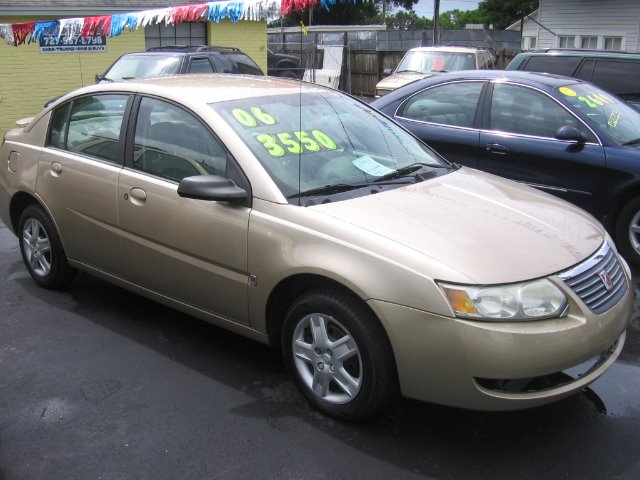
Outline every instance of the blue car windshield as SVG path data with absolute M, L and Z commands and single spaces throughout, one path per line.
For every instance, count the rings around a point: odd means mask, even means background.
M 367 184 L 383 177 L 393 176 L 397 170 L 414 165 L 433 167 L 449 167 L 449 164 L 418 140 L 386 117 L 358 101 L 339 93 L 328 91 L 289 94 L 243 99 L 210 104 L 235 131 L 254 154 L 286 197 L 313 189 L 338 185 L 344 187 Z
M 616 141 L 621 144 L 637 141 L 640 137 L 640 114 L 621 99 L 591 84 L 573 84 L 557 88 L 561 98 L 574 109 L 578 111 L 593 124 L 606 133 Z

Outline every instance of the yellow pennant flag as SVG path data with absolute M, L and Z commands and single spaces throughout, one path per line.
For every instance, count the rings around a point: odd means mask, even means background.
M 302 31 L 305 36 L 307 36 L 308 32 L 307 29 L 302 20 L 301 19 L 300 24 L 302 28 Z

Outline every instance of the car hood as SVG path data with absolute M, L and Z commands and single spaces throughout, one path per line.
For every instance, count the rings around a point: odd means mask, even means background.
M 434 74 L 426 74 L 413 72 L 406 72 L 402 73 L 394 74 L 381 80 L 376 86 L 376 88 L 387 89 L 395 89 L 412 82 L 420 79 L 429 77 Z
M 423 255 L 447 268 L 460 272 L 461 276 L 481 284 L 513 282 L 546 276 L 575 265 L 596 251 L 605 239 L 605 233 L 602 227 L 593 217 L 574 206 L 556 198 L 502 178 L 463 167 L 458 171 L 426 181 L 382 193 L 339 202 L 322 204 L 310 208 L 367 231 L 376 234 Z

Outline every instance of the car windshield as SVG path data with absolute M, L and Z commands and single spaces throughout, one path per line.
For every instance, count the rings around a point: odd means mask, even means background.
M 630 143 L 637 143 L 640 139 L 640 113 L 631 108 L 627 103 L 615 96 L 591 84 L 574 84 L 556 88 L 562 99 L 569 105 L 581 113 L 600 129 L 606 132 L 615 140 L 621 144 Z
M 209 105 L 227 121 L 249 147 L 287 198 L 300 196 L 309 191 L 335 188 L 335 193 L 371 183 L 377 180 L 396 179 L 406 170 L 408 176 L 413 170 L 451 167 L 446 161 L 386 117 L 354 99 L 335 92 L 315 92 L 242 99 Z
M 403 58 L 394 73 L 409 72 L 426 73 L 476 69 L 475 61 L 475 57 L 474 53 L 454 52 L 430 51 L 409 51 Z
M 105 79 L 116 81 L 138 78 L 145 78 L 172 75 L 179 73 L 180 66 L 182 57 L 174 55 L 127 55 L 120 58 L 105 75 Z

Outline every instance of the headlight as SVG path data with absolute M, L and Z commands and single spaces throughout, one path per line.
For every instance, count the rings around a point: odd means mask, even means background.
M 542 279 L 529 282 L 504 285 L 474 286 L 447 284 L 441 283 L 440 285 L 457 317 L 486 321 L 524 321 L 537 320 L 554 317 L 565 316 L 567 307 L 567 299 L 561 290 L 548 280 Z

